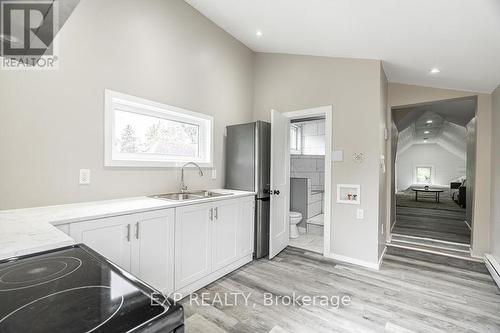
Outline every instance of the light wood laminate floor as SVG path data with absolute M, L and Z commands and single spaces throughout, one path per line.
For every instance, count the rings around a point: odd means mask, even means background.
M 471 233 L 465 221 L 465 210 L 461 211 L 457 211 L 437 209 L 428 209 L 420 207 L 406 207 L 396 206 L 396 223 L 392 231 L 393 233 L 398 234 L 417 237 L 422 237 L 457 243 L 470 244 Z
M 289 247 L 270 262 L 266 259 L 254 261 L 197 292 L 200 298 L 204 292 L 209 304 L 218 296 L 233 292 L 250 293 L 248 307 L 243 304 L 222 306 L 218 302 L 213 305 L 198 305 L 185 298 L 182 302 L 186 310 L 186 332 L 271 332 L 275 333 L 292 332 L 500 332 L 500 292 L 488 274 L 412 258 L 387 254 L 379 271 L 362 268 L 324 258 L 318 254 Z M 292 295 L 293 291 L 300 295 L 350 296 L 352 303 L 337 309 L 333 306 L 317 305 L 313 306 L 293 305 L 264 306 L 263 295 L 269 293 L 277 296 Z

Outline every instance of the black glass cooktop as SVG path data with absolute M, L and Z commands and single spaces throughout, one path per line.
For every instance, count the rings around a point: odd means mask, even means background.
M 156 291 L 125 273 L 101 256 L 84 245 L 77 245 L 39 254 L 27 256 L 8 261 L 0 261 L 0 333 L 39 332 L 63 332 L 67 333 L 98 332 L 164 332 L 182 331 L 183 317 L 182 307 L 163 297 Z

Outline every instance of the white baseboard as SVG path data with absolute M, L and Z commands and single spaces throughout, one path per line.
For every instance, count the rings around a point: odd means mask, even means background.
M 377 266 L 378 266 L 377 270 L 379 270 L 382 263 L 382 262 L 387 250 L 387 246 L 385 246 L 383 251 L 378 261 Z
M 500 288 L 500 264 L 493 255 L 489 254 L 485 254 L 484 260 L 487 268 L 498 287 Z
M 225 267 L 218 270 L 188 285 L 181 288 L 176 288 L 176 293 L 182 295 L 181 298 L 183 298 L 189 295 L 213 282 L 230 273 L 253 260 L 253 254 L 249 254 L 241 258 Z
M 381 261 L 377 262 L 379 263 L 374 263 L 345 256 L 336 254 L 335 253 L 331 253 L 329 254 L 324 256 L 338 261 L 339 261 L 356 265 L 376 270 L 379 270 Z M 385 251 L 384 249 L 384 253 L 385 255 Z

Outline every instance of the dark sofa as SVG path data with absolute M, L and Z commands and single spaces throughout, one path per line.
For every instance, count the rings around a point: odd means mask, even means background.
M 450 183 L 450 187 L 452 191 L 452 198 L 460 207 L 465 208 L 466 206 L 466 180 L 462 181 L 464 182 L 454 182 Z

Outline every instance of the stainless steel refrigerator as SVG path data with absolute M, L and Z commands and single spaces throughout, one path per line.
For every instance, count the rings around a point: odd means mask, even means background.
M 269 252 L 269 225 L 270 203 L 269 192 L 270 176 L 271 124 L 263 121 L 259 121 L 251 123 L 228 126 L 227 129 L 226 148 L 225 187 L 228 189 L 252 191 L 256 192 L 255 230 L 254 251 L 254 258 L 261 258 L 267 256 Z

